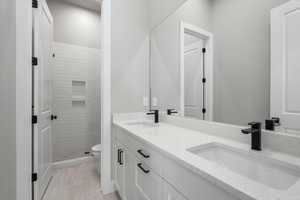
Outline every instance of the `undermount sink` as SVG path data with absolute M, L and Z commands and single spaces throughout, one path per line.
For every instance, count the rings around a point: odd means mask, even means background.
M 154 123 L 151 121 L 132 121 L 124 123 L 129 126 L 131 126 L 143 128 L 147 128 L 147 127 L 149 128 L 154 127 Z
M 286 190 L 296 183 L 300 178 L 300 169 L 293 165 L 261 155 L 257 152 L 250 152 L 238 149 L 225 145 L 218 143 L 210 143 L 208 144 L 202 145 L 188 149 L 188 151 L 200 157 L 217 164 L 217 165 L 225 168 L 250 179 L 278 190 Z

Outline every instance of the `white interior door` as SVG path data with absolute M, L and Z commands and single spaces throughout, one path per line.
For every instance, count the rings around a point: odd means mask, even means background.
M 300 0 L 293 0 L 285 4 L 272 10 L 271 15 L 271 117 L 281 117 L 282 129 L 286 132 L 300 134 L 300 80 L 299 76 L 300 72 Z
M 194 117 L 194 118 L 203 119 L 203 114 L 201 109 L 205 107 L 203 99 L 204 98 L 203 94 L 204 92 L 202 80 L 203 76 L 203 55 L 202 51 L 203 45 L 203 40 L 192 44 L 185 47 L 184 64 L 184 78 L 185 82 L 184 85 L 185 89 L 184 110 L 185 116 Z
M 34 150 L 33 161 L 34 171 L 37 175 L 38 179 L 34 184 L 34 199 L 39 200 L 41 199 L 46 189 L 51 177 L 52 149 L 51 136 L 52 132 L 51 127 L 51 92 L 52 88 L 51 69 L 51 48 L 52 42 L 53 20 L 46 3 L 47 2 L 40 0 L 38 8 L 34 8 L 33 13 L 33 55 L 38 58 L 38 62 L 37 66 L 34 66 L 33 73 L 33 112 L 37 117 L 37 122 L 34 126 L 33 131 L 33 152 Z

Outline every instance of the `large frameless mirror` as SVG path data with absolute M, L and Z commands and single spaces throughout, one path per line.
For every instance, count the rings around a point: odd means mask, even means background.
M 286 10 L 289 0 L 187 0 L 158 25 L 153 28 L 151 32 L 150 74 L 151 108 L 160 110 L 175 109 L 179 111 L 181 116 L 239 125 L 245 125 L 249 122 L 254 121 L 264 122 L 273 118 L 274 125 L 279 125 L 277 118 L 280 118 L 281 126 L 279 130 L 300 134 L 300 126 L 294 122 L 300 119 L 300 106 L 299 91 L 300 81 L 296 76 L 299 72 L 300 43 L 296 36 L 300 34 L 299 26 L 300 12 Z M 285 39 L 279 35 L 287 34 Z M 282 64 L 285 59 L 288 63 Z M 283 48 L 285 52 L 279 50 Z

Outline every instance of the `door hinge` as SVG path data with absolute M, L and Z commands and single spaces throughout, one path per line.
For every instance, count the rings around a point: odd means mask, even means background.
M 32 8 L 38 8 L 38 0 L 32 0 Z
M 206 53 L 206 48 L 202 48 L 202 53 Z
M 202 110 L 203 115 L 204 114 L 206 113 L 206 109 L 204 107 Z
M 37 124 L 38 119 L 36 115 L 33 115 L 32 118 L 32 124 Z
M 32 182 L 36 182 L 38 180 L 38 176 L 37 173 L 32 173 Z
M 206 83 L 206 78 L 203 78 L 202 81 L 202 83 Z
M 38 64 L 38 58 L 36 57 L 32 57 L 32 66 L 37 66 Z

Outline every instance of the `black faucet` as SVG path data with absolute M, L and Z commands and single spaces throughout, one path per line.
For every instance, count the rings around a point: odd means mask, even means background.
M 271 118 L 273 119 L 269 119 L 265 120 L 265 129 L 268 130 L 274 131 L 275 130 L 275 126 L 280 126 L 280 118 L 274 117 Z
M 167 109 L 167 115 L 170 115 L 178 113 L 175 109 Z
M 251 135 L 252 142 L 251 147 L 253 150 L 260 151 L 262 150 L 261 145 L 261 123 L 259 122 L 252 122 L 247 125 L 249 125 L 252 127 L 248 129 L 245 129 L 241 130 L 242 133 L 247 134 L 251 134 L 252 136 Z
M 150 112 L 146 114 L 149 115 L 154 115 L 154 121 L 155 123 L 159 123 L 159 110 L 150 110 Z

